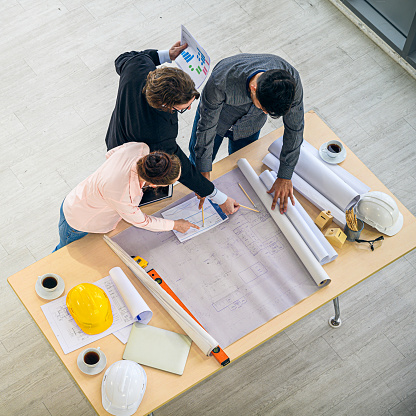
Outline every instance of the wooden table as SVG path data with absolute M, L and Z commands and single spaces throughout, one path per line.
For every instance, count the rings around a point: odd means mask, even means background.
M 82 282 L 94 282 L 108 275 L 111 267 L 120 266 L 129 277 L 154 313 L 151 324 L 165 329 L 183 333 L 181 329 L 137 280 L 130 271 L 104 242 L 101 235 L 88 235 L 39 261 L 10 277 L 8 281 L 26 308 L 98 414 L 107 415 L 101 404 L 101 383 L 104 372 L 94 376 L 85 375 L 78 368 L 76 363 L 77 357 L 82 348 L 66 355 L 62 351 L 40 307 L 46 302 L 37 296 L 34 287 L 38 276 L 50 272 L 58 274 L 64 279 L 66 286 L 64 296 L 75 285 Z M 386 237 L 382 246 L 375 251 L 357 250 L 353 243 L 346 242 L 342 249 L 337 249 L 339 256 L 336 260 L 324 266 L 332 281 L 330 285 L 320 290 L 225 349 L 230 358 L 234 360 L 266 341 L 283 330 L 407 253 L 416 247 L 416 218 L 395 198 L 399 208 L 404 217 L 403 229 L 394 237 Z M 226 371 L 227 367 L 221 368 L 215 358 L 205 356 L 193 343 L 183 376 L 179 376 L 151 368 L 145 367 L 148 379 L 147 390 L 136 415 L 144 415 L 150 413 L 165 403 L 219 370 Z M 261 162 L 267 151 L 268 146 L 284 132 L 282 127 L 214 165 L 213 179 L 236 167 L 237 160 L 242 157 L 246 157 L 258 174 L 265 169 Z M 305 139 L 318 148 L 324 142 L 338 138 L 314 112 L 305 114 Z M 382 191 L 393 196 L 389 191 L 365 165 L 347 147 L 347 157 L 342 166 L 375 190 Z M 125 347 L 115 336 L 111 335 L 91 344 L 100 347 L 107 357 L 107 367 L 121 358 Z M 313 219 L 319 214 L 318 209 L 298 194 L 295 194 Z M 144 208 L 145 213 L 150 214 L 170 204 L 173 200 L 166 200 Z M 360 236 L 364 239 L 373 239 L 381 234 L 367 225 Z M 181 185 L 175 187 L 173 201 L 178 199 L 190 192 Z M 122 222 L 110 235 L 116 234 L 130 225 Z

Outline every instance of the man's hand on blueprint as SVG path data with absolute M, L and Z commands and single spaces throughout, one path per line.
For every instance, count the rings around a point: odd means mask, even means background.
M 226 215 L 230 215 L 234 213 L 239 209 L 240 205 L 233 199 L 229 197 L 227 197 L 227 199 L 224 203 L 219 206 Z
M 295 205 L 295 202 L 293 194 L 293 188 L 292 181 L 287 179 L 277 178 L 272 187 L 267 193 L 271 194 L 274 192 L 274 196 L 271 209 L 274 210 L 276 206 L 278 198 L 279 199 L 280 211 L 281 215 L 287 211 L 288 199 L 289 198 L 291 199 L 292 205 Z

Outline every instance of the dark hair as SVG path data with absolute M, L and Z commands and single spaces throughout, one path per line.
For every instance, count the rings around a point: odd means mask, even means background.
M 159 151 L 155 151 L 141 158 L 137 163 L 137 172 L 140 177 L 141 178 L 150 183 L 156 185 L 168 185 L 174 183 L 177 179 L 181 170 L 181 164 L 179 158 L 175 155 L 170 155 L 164 152 Z
M 194 82 L 188 74 L 178 68 L 166 67 L 161 67 L 149 72 L 147 77 L 143 92 L 149 105 L 157 109 L 172 112 L 174 106 L 188 103 L 193 98 L 198 99 L 200 95 L 198 91 L 196 90 Z
M 284 70 L 269 70 L 265 72 L 258 78 L 257 83 L 256 96 L 264 110 L 273 118 L 277 118 L 284 115 L 289 111 L 294 99 L 296 84 L 295 80 L 291 74 Z

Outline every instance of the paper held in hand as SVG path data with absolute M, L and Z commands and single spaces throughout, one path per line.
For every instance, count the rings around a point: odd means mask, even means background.
M 203 84 L 208 75 L 210 67 L 210 59 L 207 53 L 185 27 L 181 24 L 181 44 L 187 43 L 188 47 L 176 58 L 175 62 L 183 71 L 189 74 L 195 83 L 195 87 L 198 88 Z

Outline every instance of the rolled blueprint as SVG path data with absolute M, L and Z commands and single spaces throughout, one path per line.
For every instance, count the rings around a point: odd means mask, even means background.
M 286 214 L 289 219 L 317 259 L 321 265 L 325 264 L 334 260 L 338 255 L 337 253 L 303 208 L 299 201 L 294 196 L 295 202 L 295 207 L 289 201 Z M 277 174 L 274 172 L 264 171 L 259 177 L 267 189 L 271 188 L 276 178 Z
M 302 147 L 318 160 L 321 163 L 328 168 L 345 182 L 359 194 L 361 195 L 367 193 L 371 188 L 365 184 L 360 180 L 352 174 L 337 164 L 330 164 L 325 161 L 320 157 L 319 152 L 314 146 L 305 140 L 302 142 Z M 283 135 L 282 137 L 276 140 L 283 140 Z
M 153 314 L 152 312 L 146 303 L 120 267 L 115 267 L 111 269 L 109 273 L 112 279 L 124 301 L 128 309 L 132 316 L 136 317 L 141 323 L 146 324 L 151 320 Z
M 164 308 L 185 332 L 206 355 L 210 355 L 212 350 L 219 345 L 217 341 L 184 310 L 167 292 L 144 271 L 120 246 L 104 234 L 103 238 L 109 246 L 119 257 Z
M 318 286 L 325 286 L 330 283 L 331 280 L 308 246 L 298 232 L 289 219 L 286 214 L 280 214 L 279 210 L 271 210 L 272 196 L 266 192 L 266 188 L 260 179 L 246 159 L 242 158 L 236 163 L 263 204 L 294 250 Z
M 360 196 L 356 191 L 316 158 L 312 155 L 302 146 L 298 162 L 295 168 L 296 173 L 340 209 L 345 212 L 358 202 Z M 269 152 L 279 158 L 283 141 L 278 139 L 269 146 Z
M 322 211 L 330 211 L 333 216 L 336 223 L 344 229 L 346 222 L 345 213 L 324 196 L 317 190 L 307 182 L 294 172 L 292 176 L 292 180 L 293 186 L 300 194 L 313 203 L 316 207 Z M 263 160 L 263 164 L 264 164 L 274 171 L 278 171 L 280 165 L 280 161 L 277 157 L 270 153 L 268 153 Z

